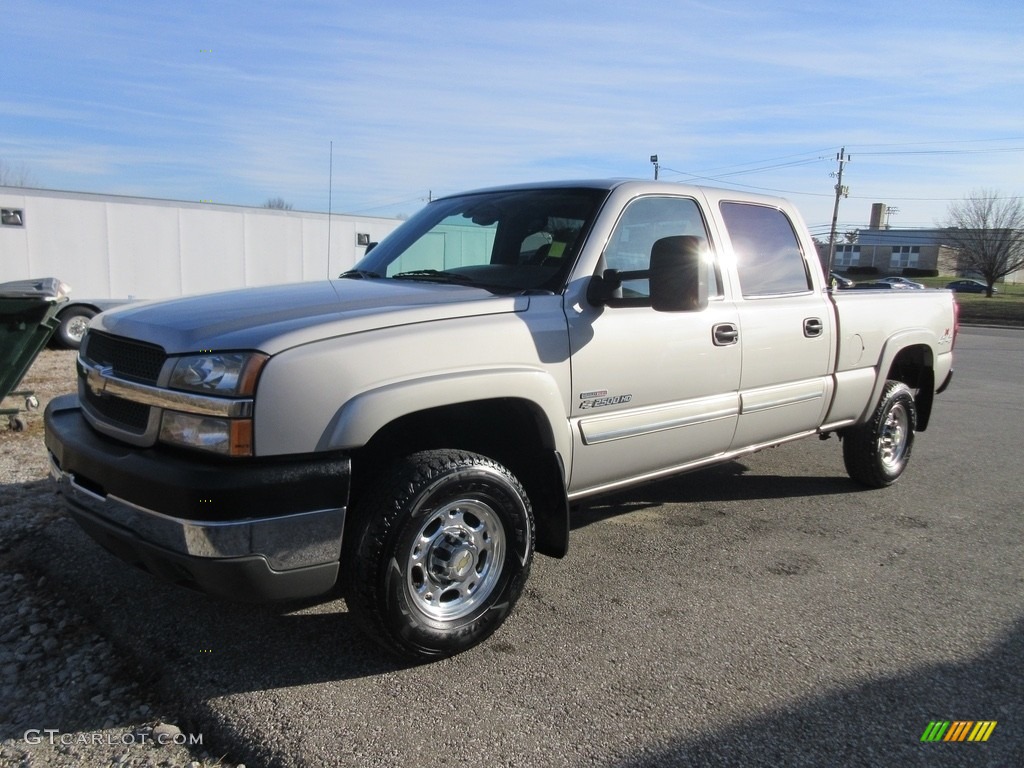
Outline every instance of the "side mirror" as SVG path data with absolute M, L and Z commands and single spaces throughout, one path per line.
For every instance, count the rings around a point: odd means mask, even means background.
M 702 310 L 708 306 L 708 271 L 703 252 L 703 239 L 693 236 L 672 236 L 658 239 L 652 248 L 650 267 L 650 291 L 652 308 L 657 311 L 673 312 Z
M 614 269 L 607 269 L 603 274 L 594 276 L 589 283 L 587 290 L 587 302 L 594 306 L 603 306 L 615 300 L 616 294 L 621 287 L 622 281 L 619 271 Z
M 704 239 L 693 236 L 671 236 L 656 240 L 652 248 L 649 269 L 632 271 L 607 270 L 591 279 L 587 293 L 588 302 L 595 306 L 651 306 L 655 311 L 672 312 L 704 310 L 708 303 L 708 269 L 703 256 Z M 648 280 L 650 296 L 625 298 L 619 293 L 623 283 L 629 280 Z

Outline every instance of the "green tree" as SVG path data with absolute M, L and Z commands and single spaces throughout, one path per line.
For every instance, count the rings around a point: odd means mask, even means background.
M 282 197 L 278 197 L 274 198 L 270 198 L 264 203 L 262 207 L 270 209 L 285 210 L 292 210 L 292 204 L 287 202 Z
M 993 190 L 977 190 L 964 199 L 950 205 L 945 223 L 944 242 L 951 249 L 956 270 L 960 274 L 975 273 L 981 276 L 987 286 L 987 296 L 992 297 L 994 282 L 1024 267 L 1024 204 L 1020 197 L 1001 197 Z

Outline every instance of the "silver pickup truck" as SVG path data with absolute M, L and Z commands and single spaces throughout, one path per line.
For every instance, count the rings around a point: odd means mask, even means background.
M 558 558 L 567 552 L 570 506 L 579 499 L 707 465 L 807 436 L 838 434 L 848 474 L 859 483 L 878 488 L 898 480 L 907 465 L 916 432 L 928 426 L 934 396 L 949 383 L 958 320 L 949 291 L 831 293 L 801 216 L 782 199 L 663 182 L 585 181 L 488 189 L 434 200 L 336 280 L 237 291 L 124 307 L 94 318 L 77 360 L 78 394 L 52 401 L 44 419 L 52 472 L 70 512 L 88 533 L 119 557 L 174 582 L 240 601 L 304 598 L 340 590 L 363 629 L 407 658 L 432 659 L 456 653 L 483 641 L 505 620 L 523 589 L 535 551 Z

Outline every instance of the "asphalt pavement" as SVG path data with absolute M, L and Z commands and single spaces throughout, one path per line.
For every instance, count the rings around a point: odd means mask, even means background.
M 60 520 L 21 545 L 16 555 L 47 577 L 48 589 L 85 614 L 186 717 L 181 726 L 248 766 L 403 766 L 424 765 L 549 766 L 1015 766 L 1024 764 L 1024 530 L 1021 447 L 1024 436 L 1024 333 L 968 328 L 959 336 L 954 384 L 937 399 L 931 427 L 917 437 L 910 468 L 893 488 L 867 491 L 846 478 L 838 440 L 807 440 L 588 503 L 574 514 L 570 553 L 563 561 L 537 557 L 525 594 L 508 622 L 485 644 L 457 657 L 421 667 L 397 664 L 357 633 L 341 600 L 313 606 L 254 607 L 228 604 L 186 592 L 124 567 L 98 548 L 70 521 Z M 921 742 L 931 721 L 996 721 L 986 742 Z M 75 728 L 101 727 L 81 712 Z

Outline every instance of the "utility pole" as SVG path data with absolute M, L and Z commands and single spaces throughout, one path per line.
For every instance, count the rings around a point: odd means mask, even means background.
M 829 250 L 826 276 L 829 276 L 832 271 L 834 262 L 836 242 L 836 232 L 839 206 L 841 197 L 847 197 L 849 192 L 848 188 L 843 186 L 842 181 L 844 166 L 851 158 L 845 152 L 845 147 L 843 147 L 836 157 L 838 164 L 838 172 L 829 175 L 837 177 L 837 182 L 835 186 L 835 200 L 829 240 Z
M 660 168 L 658 154 L 650 155 L 650 161 L 654 167 L 654 180 L 658 180 L 659 176 L 659 172 Z

